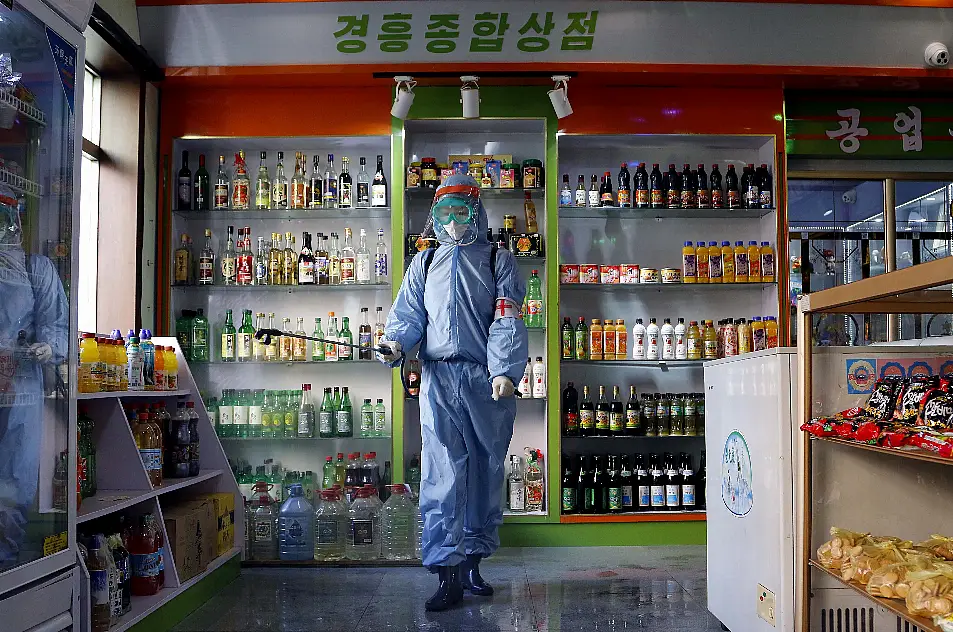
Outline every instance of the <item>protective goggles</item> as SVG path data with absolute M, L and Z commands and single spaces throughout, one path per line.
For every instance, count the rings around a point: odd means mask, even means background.
M 445 226 L 454 221 L 460 224 L 469 224 L 473 222 L 476 216 L 476 205 L 479 199 L 479 188 L 468 186 L 451 186 L 443 188 L 438 194 L 439 198 L 435 199 L 432 209 L 432 216 L 435 222 Z

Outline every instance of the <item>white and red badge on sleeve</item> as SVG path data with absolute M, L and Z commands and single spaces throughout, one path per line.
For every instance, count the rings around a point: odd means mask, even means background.
M 507 298 L 498 298 L 495 303 L 495 309 L 494 320 L 510 317 L 515 318 L 522 319 L 522 314 L 519 306 L 514 300 Z

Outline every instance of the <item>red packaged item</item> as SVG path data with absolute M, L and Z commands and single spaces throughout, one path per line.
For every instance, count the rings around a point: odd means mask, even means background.
M 881 425 L 876 422 L 866 421 L 858 424 L 855 428 L 853 435 L 853 439 L 859 442 L 869 444 L 878 444 L 882 433 Z
M 864 408 L 865 412 L 874 420 L 881 421 L 885 421 L 891 418 L 896 404 L 898 395 L 904 384 L 902 379 L 894 377 L 885 377 L 876 381 L 874 388 Z
M 913 425 L 917 422 L 921 401 L 928 392 L 935 389 L 939 386 L 939 378 L 934 376 L 915 376 L 904 384 L 904 386 L 897 395 L 893 415 L 893 419 L 898 422 Z
M 940 387 L 927 392 L 921 400 L 916 425 L 939 431 L 947 431 L 953 428 L 953 394 Z
M 913 432 L 909 427 L 892 424 L 881 429 L 881 432 L 879 444 L 884 447 L 899 448 L 908 445 Z
M 908 444 L 937 454 L 944 457 L 950 457 L 953 453 L 953 437 L 950 437 L 929 432 L 918 432 L 910 437 Z
M 822 437 L 826 437 L 835 436 L 832 423 L 826 418 L 815 418 L 799 427 L 801 430 L 807 432 L 813 436 Z

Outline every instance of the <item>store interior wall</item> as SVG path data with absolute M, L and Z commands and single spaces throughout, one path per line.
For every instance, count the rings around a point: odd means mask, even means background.
M 160 90 L 153 84 L 145 83 L 142 160 L 142 211 L 141 236 L 140 303 L 139 301 L 141 327 L 155 330 L 156 262 L 156 217 L 158 198 L 158 186 L 157 175 L 159 171 L 158 157 L 159 111 L 159 102 Z

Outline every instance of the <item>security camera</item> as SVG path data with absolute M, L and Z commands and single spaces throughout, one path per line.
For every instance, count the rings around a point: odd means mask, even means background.
M 851 190 L 844 192 L 842 196 L 842 201 L 846 204 L 852 204 L 856 203 L 857 198 L 857 194 L 855 189 L 851 189 Z
M 950 55 L 948 47 L 944 43 L 935 42 L 928 45 L 924 52 L 924 58 L 927 65 L 936 68 L 943 68 L 948 66 L 950 62 Z

